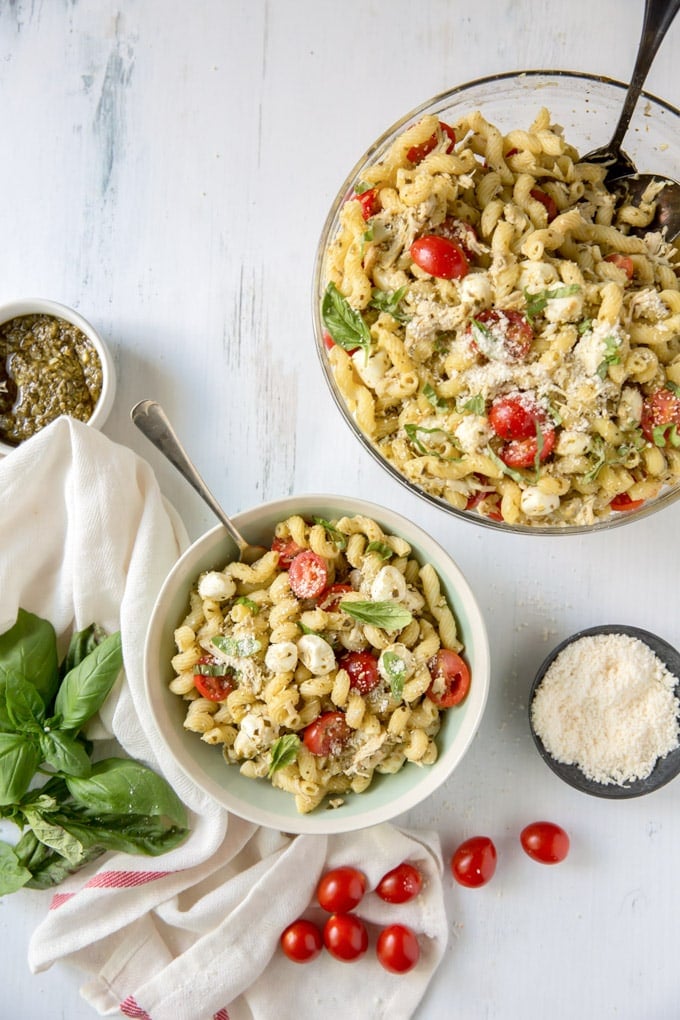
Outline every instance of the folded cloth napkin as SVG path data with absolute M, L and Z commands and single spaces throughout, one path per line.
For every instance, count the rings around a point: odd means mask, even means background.
M 413 833 L 385 824 L 347 835 L 295 837 L 253 825 L 220 809 L 189 781 L 165 750 L 144 703 L 142 656 L 146 624 L 161 583 L 187 542 L 186 529 L 161 494 L 150 466 L 133 452 L 80 423 L 62 417 L 0 462 L 0 516 L 3 538 L 0 562 L 0 633 L 13 625 L 19 606 L 50 620 L 65 646 L 70 632 L 95 622 L 122 633 L 125 675 L 101 711 L 100 737 L 115 738 L 125 751 L 163 773 L 190 809 L 191 834 L 181 846 L 158 858 L 109 853 L 61 884 L 53 895 L 23 891 L 12 895 L 45 896 L 48 908 L 29 945 L 29 964 L 34 973 L 66 960 L 87 972 L 82 994 L 100 1014 L 168 1020 L 268 1020 L 274 1017 L 316 1018 L 331 1007 L 354 1020 L 400 1020 L 413 1014 L 444 951 L 447 939 L 438 838 L 435 833 Z M 417 863 L 425 877 L 424 891 L 413 901 L 396 908 L 369 892 L 358 910 L 373 927 L 401 921 L 419 933 L 422 955 L 418 966 L 405 977 L 392 976 L 378 965 L 372 950 L 354 964 L 340 963 L 325 953 L 305 967 L 288 961 L 277 946 L 282 929 L 299 915 L 320 916 L 312 904 L 317 880 L 328 867 L 350 863 L 365 871 L 371 890 L 382 874 L 407 858 Z

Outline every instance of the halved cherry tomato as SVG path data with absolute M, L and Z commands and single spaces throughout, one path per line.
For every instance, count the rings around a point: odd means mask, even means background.
M 410 248 L 410 255 L 413 261 L 425 272 L 434 277 L 444 279 L 459 279 L 467 275 L 469 268 L 467 259 L 462 249 L 456 242 L 444 237 L 434 234 L 428 234 L 414 240 Z
M 362 213 L 364 220 L 368 220 L 379 211 L 381 207 L 376 188 L 371 188 L 354 196 L 355 200 L 358 201 L 362 209 Z
M 436 131 L 424 142 L 416 146 L 411 147 L 407 153 L 407 159 L 414 164 L 418 163 L 436 147 L 438 140 Z M 439 126 L 440 131 L 448 136 L 450 140 L 445 151 L 450 154 L 453 150 L 456 142 L 455 130 L 447 124 L 440 121 Z
M 611 262 L 626 273 L 628 280 L 632 279 L 634 272 L 634 264 L 632 259 L 628 256 L 618 253 L 612 253 L 604 257 L 604 261 Z
M 418 962 L 420 955 L 420 949 L 417 937 L 411 928 L 401 924 L 392 924 L 383 929 L 378 936 L 376 947 L 376 952 L 378 960 L 385 969 L 392 973 L 401 974 L 410 971 Z
M 317 887 L 316 895 L 320 906 L 330 913 L 347 913 L 357 906 L 365 894 L 367 883 L 366 876 L 358 869 L 348 866 L 342 866 L 330 870 L 322 876 Z
M 529 352 L 534 339 L 534 331 L 525 316 L 515 310 L 490 308 L 482 310 L 473 318 L 478 327 L 475 331 L 472 322 L 467 329 L 473 347 L 489 358 L 518 362 L 523 360 Z
M 556 202 L 552 197 L 540 189 L 532 189 L 530 192 L 531 197 L 540 202 L 545 207 L 547 214 L 548 222 L 551 222 L 557 216 L 558 210 Z
M 644 399 L 640 423 L 642 431 L 646 439 L 660 447 L 664 447 L 670 444 L 674 446 L 680 445 L 680 396 L 668 388 L 662 388 L 655 391 Z
M 469 261 L 474 260 L 478 238 L 473 226 L 466 221 L 453 216 L 449 216 L 433 230 L 434 234 L 447 238 L 458 244 Z
M 644 503 L 644 499 L 632 499 L 627 492 L 623 492 L 616 495 L 610 502 L 610 507 L 612 511 L 623 512 L 631 511 L 637 509 Z
M 477 888 L 490 881 L 496 871 L 497 855 L 495 845 L 489 837 L 483 836 L 475 836 L 466 840 L 458 846 L 451 859 L 451 867 L 454 878 L 462 885 L 471 888 Z
M 323 948 L 323 937 L 319 928 L 311 921 L 304 919 L 298 919 L 290 924 L 284 931 L 280 937 L 280 944 L 283 951 L 288 958 L 297 963 L 306 963 L 317 957 Z
M 555 429 L 550 423 L 539 424 L 541 439 L 540 454 L 538 436 L 521 440 L 514 440 L 504 446 L 500 452 L 500 457 L 507 466 L 514 469 L 529 468 L 536 464 L 537 459 L 544 462 L 552 453 L 555 446 Z
M 350 729 L 345 720 L 344 713 L 337 711 L 328 711 L 319 716 L 305 728 L 303 735 L 304 744 L 312 754 L 323 756 L 339 754 L 351 733 Z
M 218 702 L 224 700 L 235 688 L 234 676 L 230 674 L 222 675 L 213 675 L 196 672 L 193 676 L 194 686 L 201 696 L 205 699 Z M 199 658 L 197 665 L 213 666 L 217 661 L 211 656 Z
M 546 821 L 538 821 L 528 825 L 521 831 L 520 838 L 521 844 L 526 853 L 533 859 L 545 864 L 554 864 L 563 861 L 569 852 L 570 842 L 568 835 L 564 829 L 554 823 Z
M 344 961 L 352 961 L 363 955 L 368 947 L 368 932 L 360 918 L 353 914 L 341 913 L 331 914 L 325 924 L 323 935 L 325 947 L 337 959 Z
M 489 421 L 496 434 L 502 438 L 510 440 L 500 450 L 500 457 L 506 465 L 512 468 L 529 468 L 537 462 L 546 460 L 554 450 L 556 438 L 555 428 L 545 411 L 529 393 L 506 394 L 494 401 L 489 411 Z
M 363 695 L 367 694 L 380 683 L 377 658 L 369 652 L 363 651 L 350 651 L 339 660 L 339 667 L 345 669 L 349 675 L 350 687 Z
M 426 664 L 432 677 L 432 681 L 426 692 L 429 699 L 440 708 L 448 708 L 456 705 L 463 701 L 469 691 L 471 679 L 468 667 L 464 660 L 455 652 L 449 649 L 441 648 Z
M 323 557 L 308 548 L 294 556 L 288 569 L 289 582 L 292 591 L 298 598 L 305 599 L 316 598 L 325 590 L 328 584 L 328 567 Z
M 352 585 L 340 583 L 334 583 L 327 588 L 321 595 L 318 603 L 319 607 L 326 612 L 337 612 L 341 599 L 343 595 L 353 591 Z
M 280 537 L 276 536 L 272 542 L 271 549 L 279 554 L 279 566 L 284 570 L 289 568 L 292 561 L 303 549 L 290 537 Z M 331 338 L 331 344 L 333 343 Z
M 408 862 L 403 862 L 383 876 L 376 887 L 375 891 L 378 896 L 386 902 L 398 904 L 405 903 L 416 897 L 422 889 L 423 883 L 421 872 L 413 865 Z

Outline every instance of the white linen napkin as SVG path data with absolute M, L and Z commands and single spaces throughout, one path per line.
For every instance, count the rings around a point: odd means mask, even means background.
M 70 632 L 95 622 L 122 633 L 125 675 L 102 710 L 99 737 L 116 739 L 126 752 L 162 772 L 190 809 L 191 834 L 181 846 L 160 857 L 109 853 L 61 884 L 53 895 L 23 890 L 14 896 L 44 896 L 49 909 L 31 939 L 28 956 L 33 973 L 65 960 L 87 972 L 82 994 L 100 1014 L 165 1020 L 270 1020 L 274 1016 L 314 1019 L 331 1008 L 354 1020 L 406 1020 L 414 1012 L 444 951 L 448 935 L 442 892 L 442 864 L 437 834 L 408 832 L 386 824 L 356 833 L 329 837 L 285 835 L 230 816 L 191 784 L 164 749 L 145 705 L 142 670 L 145 628 L 161 583 L 187 542 L 186 529 L 162 496 L 150 466 L 133 452 L 80 423 L 62 417 L 0 462 L 0 517 L 3 539 L 0 560 L 0 633 L 13 625 L 19 606 L 51 620 L 65 647 Z M 357 910 L 373 927 L 395 922 L 411 925 L 420 937 L 422 960 L 404 977 L 387 974 L 376 961 L 373 948 L 357 963 L 340 963 L 325 953 L 304 967 L 287 960 L 277 946 L 281 930 L 299 915 L 319 918 L 311 904 L 319 877 L 329 867 L 349 863 L 365 871 L 371 890 L 386 871 L 407 859 L 417 863 L 425 877 L 425 888 L 416 900 L 398 907 L 385 903 L 370 891 Z

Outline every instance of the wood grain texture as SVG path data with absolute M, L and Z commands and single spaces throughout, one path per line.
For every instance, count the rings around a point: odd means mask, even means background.
M 575 0 L 556 9 L 541 0 L 432 0 L 415 6 L 411 0 L 197 0 L 189 6 L 166 0 L 10 0 L 0 5 L 0 202 L 2 234 L 0 301 L 36 293 L 75 306 L 104 332 L 114 352 L 119 380 L 117 403 L 105 431 L 148 459 L 194 538 L 214 522 L 195 494 L 130 424 L 129 409 L 146 396 L 161 401 L 216 495 L 233 512 L 295 492 L 361 493 L 414 519 L 452 553 L 479 598 L 489 624 L 493 669 L 490 701 L 478 738 L 446 788 L 401 821 L 440 832 L 446 862 L 458 841 L 482 831 L 496 839 L 500 861 L 493 885 L 472 894 L 445 881 L 452 939 L 416 1019 L 516 1020 L 526 1017 L 674 1020 L 678 1013 L 674 938 L 680 884 L 676 866 L 680 832 L 677 783 L 640 802 L 602 803 L 566 789 L 539 761 L 529 737 L 525 700 L 534 672 L 552 646 L 572 631 L 601 622 L 635 623 L 680 644 L 676 599 L 680 506 L 625 529 L 595 537 L 509 538 L 447 517 L 399 485 L 356 443 L 332 402 L 315 355 L 310 309 L 313 262 L 324 217 L 345 175 L 374 138 L 404 113 L 440 91 L 473 78 L 520 68 L 570 68 L 625 79 L 632 67 L 642 16 L 642 0 Z M 88 1020 L 95 1014 L 78 995 L 79 976 L 63 968 L 30 977 L 25 963 L 26 945 L 46 900 L 20 893 L 0 902 L 2 1017 Z M 558 821 L 572 834 L 572 854 L 560 868 L 541 868 L 523 855 L 517 838 L 522 825 L 541 816 Z M 672 27 L 648 79 L 649 90 L 679 105 L 680 22 Z

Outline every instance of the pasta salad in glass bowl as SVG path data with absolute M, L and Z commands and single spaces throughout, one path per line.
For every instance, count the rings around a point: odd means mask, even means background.
M 313 308 L 318 354 L 333 397 L 357 437 L 385 469 L 413 491 L 455 515 L 497 529 L 534 534 L 581 533 L 631 521 L 673 502 L 680 493 L 680 291 L 678 253 L 655 221 L 654 189 L 637 205 L 621 203 L 604 182 L 605 167 L 582 161 L 580 155 L 609 138 L 623 100 L 623 84 L 578 73 L 536 71 L 503 75 L 463 85 L 419 107 L 386 132 L 359 161 L 341 187 L 323 229 L 315 269 Z M 625 148 L 640 170 L 673 175 L 680 159 L 680 112 L 647 94 L 639 102 Z
M 252 565 L 243 564 L 221 526 L 204 535 L 182 556 L 164 584 L 150 620 L 145 653 L 146 690 L 151 713 L 165 742 L 188 777 L 225 807 L 244 818 L 287 831 L 327 833 L 352 830 L 392 818 L 418 803 L 447 779 L 465 753 L 481 720 L 489 686 L 489 653 L 485 626 L 474 596 L 453 560 L 419 528 L 391 511 L 362 501 L 332 496 L 303 496 L 265 505 L 235 517 L 238 528 L 269 550 Z

